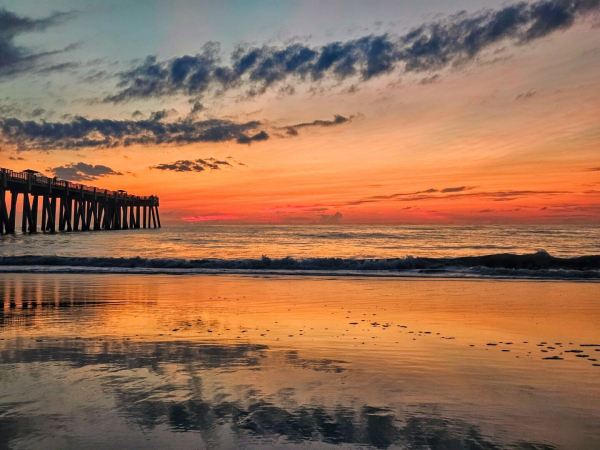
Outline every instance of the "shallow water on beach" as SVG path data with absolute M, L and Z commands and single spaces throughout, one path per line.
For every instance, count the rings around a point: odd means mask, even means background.
M 0 448 L 278 448 L 283 447 L 316 448 L 600 448 L 600 362 L 600 315 L 598 284 L 586 283 L 480 280 L 438 280 L 262 276 L 70 275 L 0 274 Z

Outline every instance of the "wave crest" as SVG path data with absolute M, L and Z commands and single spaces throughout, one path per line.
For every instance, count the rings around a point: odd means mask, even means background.
M 582 279 L 600 279 L 600 255 L 593 255 L 568 258 L 555 257 L 542 250 L 529 254 L 513 254 L 507 253 L 478 256 L 443 258 L 413 257 L 378 259 L 332 258 L 271 258 L 265 255 L 258 259 L 222 259 L 214 258 L 198 259 L 133 257 L 129 258 L 40 256 L 32 255 L 0 257 L 0 272 L 72 272 L 135 273 L 271 273 L 391 276 L 502 277 L 515 278 Z

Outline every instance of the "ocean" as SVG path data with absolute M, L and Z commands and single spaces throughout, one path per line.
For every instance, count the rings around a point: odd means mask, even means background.
M 600 448 L 600 297 L 600 227 L 515 227 L 221 226 L 192 223 L 165 225 L 163 229 L 2 236 L 0 250 L 0 448 L 31 449 L 66 448 L 242 448 L 575 449 Z
M 323 274 L 377 276 L 494 277 L 564 279 L 600 279 L 600 226 L 490 226 L 486 227 L 432 226 L 353 226 L 207 225 L 200 223 L 183 223 L 157 229 L 47 234 L 19 234 L 0 237 L 0 271 L 23 272 L 184 273 L 252 273 Z

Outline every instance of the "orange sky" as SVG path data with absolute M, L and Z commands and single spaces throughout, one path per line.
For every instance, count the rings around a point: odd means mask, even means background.
M 329 217 L 340 212 L 343 223 L 464 223 L 600 221 L 600 28 L 584 23 L 525 46 L 497 45 L 467 64 L 450 66 L 436 72 L 437 78 L 395 71 L 356 85 L 350 80 L 320 91 L 312 85 L 297 85 L 292 96 L 276 90 L 240 102 L 238 91 L 207 99 L 199 119 L 228 118 L 239 122 L 258 119 L 271 138 L 245 146 L 234 142 L 132 146 L 118 148 L 38 151 L 2 146 L 0 166 L 18 170 L 33 168 L 52 175 L 51 169 L 79 162 L 105 165 L 122 175 L 109 175 L 84 183 L 112 189 L 124 189 L 139 195 L 154 194 L 160 196 L 162 220 L 201 220 L 223 222 L 313 223 L 339 221 Z M 88 117 L 130 118 L 132 109 L 140 107 L 141 113 L 174 108 L 172 121 L 186 115 L 190 107 L 186 97 L 173 97 L 123 105 L 95 104 L 72 101 L 69 107 Z M 199 172 L 174 172 L 152 167 L 177 161 L 229 157 L 230 166 Z M 352 120 L 335 126 L 298 128 L 298 136 L 288 137 L 281 129 L 286 126 L 316 120 L 332 120 L 337 113 Z

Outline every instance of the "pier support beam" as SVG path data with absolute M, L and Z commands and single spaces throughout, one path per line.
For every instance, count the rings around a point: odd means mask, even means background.
M 150 208 L 153 225 L 153 228 L 157 228 L 157 223 L 155 213 L 155 208 L 156 207 L 152 206 Z
M 56 202 L 56 197 L 51 198 L 48 194 L 43 196 L 42 215 L 42 223 L 41 230 L 46 231 L 55 232 L 55 228 Z
M 159 218 L 158 206 L 154 206 L 156 214 L 156 218 L 158 223 L 158 227 L 161 228 L 160 217 Z
M 8 233 L 13 233 L 15 232 L 16 220 L 16 215 L 17 197 L 18 193 L 12 190 L 11 195 L 11 208 L 9 218 L 9 228 Z
M 4 189 L 0 189 L 0 234 L 5 232 L 8 233 L 10 228 L 9 217 L 8 210 L 6 202 L 6 192 Z
M 39 196 L 34 194 L 33 198 L 31 210 L 32 219 L 32 223 L 33 227 L 28 230 L 33 233 L 37 233 L 38 211 L 39 207 L 38 206 L 38 202 Z
M 129 226 L 131 229 L 135 229 L 136 227 L 135 213 L 134 209 L 134 205 L 132 204 L 129 209 Z
M 97 214 L 96 219 L 94 223 L 94 230 L 98 230 L 102 229 L 103 219 L 105 213 L 104 208 L 104 204 L 100 201 L 96 201 L 96 206 Z
M 23 202 L 22 225 L 22 232 L 24 233 L 28 231 L 31 233 L 36 231 L 36 225 L 33 214 L 32 207 L 28 193 L 23 193 Z M 34 205 L 37 210 L 37 197 L 34 197 Z

